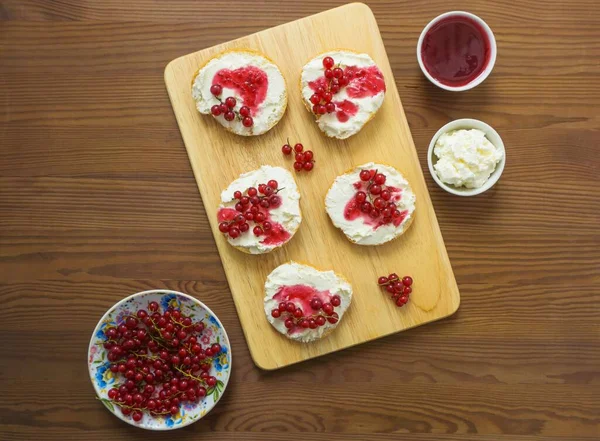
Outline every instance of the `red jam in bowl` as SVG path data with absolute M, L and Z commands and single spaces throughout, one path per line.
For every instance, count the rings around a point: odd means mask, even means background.
M 478 77 L 485 69 L 490 61 L 491 47 L 488 35 L 481 25 L 470 17 L 458 15 L 452 15 L 442 19 L 431 27 L 424 36 L 421 48 L 421 58 L 428 73 L 435 79 L 446 86 L 455 87 L 465 86 Z

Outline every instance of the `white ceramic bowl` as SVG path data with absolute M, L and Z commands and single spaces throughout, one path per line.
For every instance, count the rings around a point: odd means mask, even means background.
M 504 169 L 506 160 L 506 154 L 504 144 L 498 133 L 489 125 L 479 120 L 466 118 L 452 121 L 439 129 L 433 137 L 429 145 L 427 157 L 428 165 L 429 170 L 435 182 L 443 189 L 452 194 L 460 196 L 472 196 L 483 193 L 494 185 L 499 179 Z M 481 187 L 471 189 L 464 187 L 458 187 L 446 184 L 442 182 L 435 171 L 434 166 L 438 159 L 434 154 L 434 148 L 438 138 L 444 133 L 460 129 L 478 129 L 484 132 L 487 139 L 495 146 L 501 150 L 503 154 L 502 158 L 486 182 Z
M 221 397 L 228 383 L 232 363 L 230 343 L 226 331 L 217 317 L 210 309 L 201 302 L 189 295 L 174 291 L 166 290 L 149 290 L 132 295 L 118 302 L 107 311 L 97 325 L 92 335 L 88 351 L 88 367 L 91 380 L 97 395 L 101 402 L 116 416 L 127 423 L 140 428 L 159 431 L 177 429 L 189 425 L 205 416 L 217 403 Z M 186 403 L 180 406 L 180 411 L 176 416 L 152 417 L 145 412 L 141 422 L 134 422 L 131 417 L 123 415 L 119 407 L 108 400 L 108 392 L 122 378 L 122 374 L 114 374 L 109 370 L 110 362 L 106 360 L 107 351 L 102 345 L 105 340 L 104 329 L 108 326 L 114 326 L 122 323 L 124 319 L 138 309 L 142 308 L 146 309 L 150 301 L 155 301 L 159 303 L 161 313 L 168 307 L 179 309 L 195 321 L 202 320 L 206 326 L 202 334 L 207 340 L 200 339 L 201 346 L 206 346 L 208 341 L 212 342 L 217 341 L 223 349 L 213 363 L 209 375 L 217 377 L 217 386 L 207 388 L 207 396 L 195 404 Z
M 423 73 L 430 82 L 443 89 L 457 92 L 472 89 L 484 81 L 490 74 L 494 66 L 497 54 L 497 47 L 495 38 L 491 29 L 484 20 L 473 14 L 462 11 L 451 11 L 440 15 L 435 18 L 428 23 L 423 30 L 420 35 L 417 46 L 417 59 L 420 67 Z M 490 44 L 490 59 L 485 69 L 481 72 L 479 76 L 466 85 L 455 87 L 443 84 L 431 76 L 425 67 L 422 58 L 421 50 L 424 38 L 428 31 L 441 20 L 449 16 L 464 16 L 469 18 L 478 23 L 487 34 Z

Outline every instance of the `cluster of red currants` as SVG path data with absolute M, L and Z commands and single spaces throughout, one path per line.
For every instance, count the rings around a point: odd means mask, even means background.
M 326 87 L 319 86 L 310 98 L 310 102 L 313 104 L 312 109 L 314 114 L 321 115 L 328 113 L 333 113 L 336 109 L 336 105 L 332 101 L 334 95 L 340 91 L 341 87 L 347 86 L 353 75 L 353 71 L 345 71 L 339 67 L 335 67 L 335 60 L 331 57 L 324 57 L 323 62 L 325 83 Z
M 222 115 L 226 121 L 232 121 L 236 118 L 236 113 L 234 109 L 237 103 L 236 99 L 233 97 L 228 97 L 223 101 L 219 97 L 222 92 L 222 86 L 218 84 L 213 84 L 210 89 L 211 93 L 219 100 L 220 104 L 216 104 L 211 107 L 211 113 L 216 117 Z M 241 106 L 238 113 L 244 127 L 251 127 L 254 123 L 251 114 L 250 108 L 246 106 Z
M 401 279 L 394 273 L 393 273 L 386 277 L 384 276 L 378 278 L 378 284 L 380 287 L 385 288 L 387 292 L 391 294 L 392 299 L 398 307 L 401 307 L 408 302 L 412 289 L 413 280 L 410 276 L 406 276 Z
M 228 235 L 232 238 L 236 238 L 248 231 L 250 227 L 247 221 L 251 221 L 258 225 L 253 228 L 253 232 L 256 236 L 260 236 L 271 231 L 273 226 L 268 220 L 268 213 L 264 212 L 270 208 L 278 208 L 282 203 L 280 195 L 276 194 L 284 188 L 278 188 L 278 182 L 275 180 L 269 180 L 267 184 L 259 184 L 258 188 L 252 187 L 248 188 L 244 194 L 240 191 L 234 191 L 234 198 L 238 201 L 235 206 L 235 210 L 239 212 L 232 221 L 219 223 L 219 231 Z
M 314 167 L 314 155 L 312 151 L 308 150 L 303 152 L 303 145 L 300 143 L 294 144 L 293 150 L 290 144 L 288 139 L 288 142 L 282 146 L 282 151 L 284 155 L 290 155 L 294 150 L 295 154 L 294 170 L 299 171 L 311 171 Z
M 387 179 L 385 175 L 374 170 L 361 170 L 360 175 L 360 180 L 366 187 L 365 191 L 360 190 L 355 194 L 353 203 L 350 209 L 358 208 L 364 213 L 368 214 L 371 218 L 376 219 L 381 218 L 383 224 L 391 223 L 395 219 L 399 218 L 403 215 L 397 208 L 396 204 L 391 200 L 393 195 L 392 191 L 384 185 Z M 357 184 L 360 189 L 363 185 Z
M 180 405 L 184 403 L 196 403 L 210 393 L 210 388 L 217 386 L 218 378 L 208 375 L 214 359 L 222 350 L 221 346 L 215 342 L 203 348 L 199 340 L 204 329 L 203 321 L 195 322 L 179 310 L 170 308 L 160 314 L 158 302 L 149 302 L 147 311 L 143 309 L 136 311 L 135 315 L 128 316 L 121 325 L 103 330 L 107 340 L 102 344 L 108 352 L 107 358 L 110 363 L 110 371 L 117 375 L 120 382 L 108 391 L 108 401 L 119 407 L 123 415 L 130 415 L 135 422 L 141 421 L 144 411 L 154 416 L 163 415 L 174 415 L 178 413 Z
M 272 318 L 280 318 L 284 320 L 284 324 L 287 329 L 291 329 L 295 326 L 307 329 L 316 329 L 324 325 L 328 322 L 335 325 L 339 320 L 339 315 L 333 309 L 341 304 L 341 299 L 337 294 L 331 297 L 330 302 L 323 303 L 321 300 L 315 297 L 310 302 L 311 309 L 316 312 L 309 316 L 305 316 L 303 311 L 292 302 L 283 302 L 279 303 L 278 307 L 271 311 Z

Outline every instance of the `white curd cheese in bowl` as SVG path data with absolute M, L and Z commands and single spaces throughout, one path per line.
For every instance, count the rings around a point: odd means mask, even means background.
M 494 146 L 486 137 L 483 131 L 476 129 L 459 129 L 442 134 L 435 142 L 434 153 L 438 159 L 434 166 L 435 172 L 443 182 L 457 187 L 480 188 L 488 179 L 503 156 L 502 151 Z

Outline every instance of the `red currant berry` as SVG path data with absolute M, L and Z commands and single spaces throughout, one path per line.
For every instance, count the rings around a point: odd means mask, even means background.
M 391 281 L 398 280 L 399 278 L 397 274 L 396 273 L 392 273 L 388 275 L 388 279 Z
M 266 233 L 272 229 L 272 226 L 270 222 L 265 221 L 263 224 L 263 228 Z
M 334 295 L 331 299 L 331 304 L 335 307 L 340 306 L 341 302 L 341 299 L 339 295 Z
M 322 305 L 322 309 L 327 315 L 331 315 L 332 314 L 334 310 L 334 306 L 331 303 L 327 302 Z
M 382 198 L 381 197 L 377 197 L 374 201 L 373 205 L 377 208 L 380 209 L 382 209 L 386 207 L 387 206 L 387 202 Z
M 235 191 L 234 194 L 234 198 L 238 200 L 240 200 L 241 199 L 243 195 L 242 195 L 241 191 Z
M 328 56 L 323 58 L 323 66 L 327 69 L 332 69 L 335 63 L 332 57 L 331 57 Z
M 378 285 L 386 285 L 388 282 L 388 278 L 384 276 L 383 276 L 378 279 Z
M 386 201 L 389 201 L 391 198 L 391 192 L 388 190 L 382 190 L 381 194 L 380 194 L 382 198 Z
M 219 225 L 219 231 L 223 233 L 227 233 L 229 229 L 229 224 L 226 222 L 221 222 Z
M 261 223 L 265 221 L 265 216 L 262 212 L 258 212 L 254 217 L 254 221 L 257 223 Z
M 358 203 L 362 203 L 366 201 L 367 196 L 365 192 L 361 191 L 359 191 L 358 193 L 357 191 L 355 198 Z
M 231 227 L 228 232 L 229 236 L 234 239 L 240 236 L 240 229 L 236 227 Z
M 227 121 L 233 121 L 235 119 L 235 115 L 234 112 L 230 111 L 226 111 L 224 115 L 224 119 Z
M 269 203 L 271 207 L 276 208 L 280 206 L 281 204 L 281 197 L 277 195 L 273 195 L 269 197 Z
M 301 327 L 305 329 L 308 328 L 309 328 L 309 321 L 306 319 L 304 319 L 299 322 L 301 323 L 299 323 Z
M 296 153 L 295 156 L 295 160 L 298 162 L 303 162 L 304 160 L 304 154 L 302 153 Z
M 287 329 L 289 329 L 293 327 L 294 325 L 293 319 L 289 318 L 285 320 L 284 325 Z
M 309 325 L 310 329 L 316 329 L 318 326 L 315 319 L 311 318 L 307 321 L 309 321 Z
M 267 186 L 265 189 L 265 195 L 267 196 L 271 196 L 269 195 L 273 194 L 273 190 L 274 191 L 271 187 Z
M 333 78 L 333 70 L 331 69 L 325 69 L 324 74 L 325 78 L 329 79 Z
M 286 305 L 286 311 L 292 313 L 295 311 L 296 307 L 293 302 L 288 302 Z
M 222 92 L 222 86 L 218 84 L 215 84 L 210 87 L 210 92 L 215 96 L 219 96 Z
M 133 420 L 133 421 L 138 422 L 142 420 L 143 416 L 142 412 L 137 410 L 135 411 L 133 411 L 131 415 Z
M 394 288 L 392 284 L 389 284 L 385 286 L 386 291 L 391 294 L 395 293 L 395 292 Z
M 318 106 L 317 104 L 316 112 L 317 114 L 322 115 L 326 113 L 327 113 L 327 111 L 325 105 L 319 104 Z
M 227 106 L 227 107 L 231 109 L 234 108 L 237 102 L 235 98 L 233 97 L 228 97 L 227 99 L 226 97 L 225 103 Z
M 377 173 L 374 177 L 374 181 L 376 184 L 381 185 L 385 184 L 386 180 L 386 176 L 380 173 Z
M 211 114 L 214 116 L 220 116 L 221 114 L 222 113 L 219 105 L 213 105 L 211 108 Z
M 303 169 L 303 163 L 301 162 L 296 161 L 294 164 L 294 169 L 297 171 L 299 171 Z
M 310 161 L 312 160 L 314 155 L 312 151 L 308 150 L 303 154 L 303 160 L 306 161 Z
M 253 126 L 253 121 L 252 117 L 244 117 L 242 121 L 243 126 L 248 128 L 249 127 Z
M 349 82 L 349 81 L 348 77 L 344 75 L 339 79 L 339 83 L 340 87 L 347 86 Z
M 323 95 L 326 91 L 324 87 L 318 87 L 316 91 L 316 94 L 320 96 L 321 98 Z
M 292 150 L 292 148 L 289 144 L 285 144 L 282 146 L 282 150 L 283 154 L 287 155 L 291 154 Z
M 332 324 L 334 324 L 338 322 L 339 321 L 339 317 L 338 313 L 334 312 L 335 313 L 332 313 L 330 317 L 327 318 L 327 321 Z
M 314 93 L 316 94 L 311 95 L 310 100 L 310 102 L 314 105 L 319 104 L 321 100 L 321 98 L 318 94 Z
M 264 194 L 267 186 L 265 185 L 267 184 L 260 184 L 259 183 L 258 188 L 259 193 Z M 288 146 L 289 148 L 289 145 Z
M 303 145 L 300 143 L 296 143 L 294 147 L 294 151 L 297 153 L 299 153 L 303 151 Z
M 380 185 L 376 184 L 374 184 L 370 186 L 369 190 L 371 194 L 376 195 L 380 194 L 382 190 Z
M 247 106 L 242 106 L 241 108 L 240 106 L 239 112 L 242 117 L 249 117 L 250 115 L 250 108 Z
M 365 182 L 370 180 L 371 178 L 371 174 L 369 170 L 361 170 L 360 175 L 359 174 L 361 181 Z
M 331 92 L 326 92 L 323 94 L 323 98 L 326 103 L 328 103 L 332 101 L 333 96 Z
M 393 218 L 397 218 L 401 217 L 402 213 L 398 210 L 397 209 L 393 211 L 392 216 Z
M 221 103 L 219 106 L 222 114 L 226 113 L 229 110 L 225 103 Z
M 245 222 L 239 225 L 240 232 L 241 231 L 243 233 L 248 231 L 249 229 L 249 224 Z
M 314 163 L 312 162 L 305 162 L 303 165 L 304 170 L 309 171 L 311 171 L 313 169 L 314 165 Z
M 405 276 L 404 278 L 403 276 L 402 283 L 407 287 L 412 285 L 413 283 L 413 279 L 409 276 Z
M 275 180 L 269 180 L 267 184 L 270 187 L 275 190 L 278 188 L 278 182 Z
M 360 208 L 363 213 L 370 213 L 372 206 L 370 202 L 365 202 L 363 203 L 362 203 Z
M 334 69 L 333 70 L 333 74 L 334 78 L 338 79 L 342 77 L 343 75 L 343 70 L 340 68 L 336 68 Z
M 326 318 L 324 316 L 320 315 L 315 319 L 316 323 L 318 326 L 322 326 L 325 325 L 326 321 Z
M 294 312 L 294 317 L 299 318 L 303 317 L 303 311 L 299 308 L 297 308 Z
M 248 196 L 256 196 L 258 194 L 258 190 L 256 188 L 252 187 L 251 187 L 247 189 L 247 192 Z
M 266 209 L 268 209 L 270 207 L 270 203 L 268 199 L 264 199 L 260 201 L 260 206 Z M 271 193 L 270 191 L 266 191 L 266 193 Z
M 312 107 L 312 110 L 314 114 L 317 114 L 318 112 L 318 104 L 314 104 Z
M 330 102 L 326 104 L 326 109 L 327 113 L 333 113 L 336 109 L 336 105 L 334 103 Z
M 380 211 L 378 209 L 374 208 L 369 212 L 369 216 L 374 219 L 378 218 L 380 215 Z
M 252 221 L 254 218 L 254 214 L 252 212 L 248 211 L 247 210 L 244 214 L 245 219 L 249 221 Z
M 311 307 L 313 310 L 317 310 L 321 309 L 322 305 L 322 304 L 321 300 L 317 298 L 313 298 L 310 302 Z
M 341 87 L 337 84 L 332 84 L 332 86 L 330 88 L 331 93 L 335 94 L 339 92 L 340 88 Z

